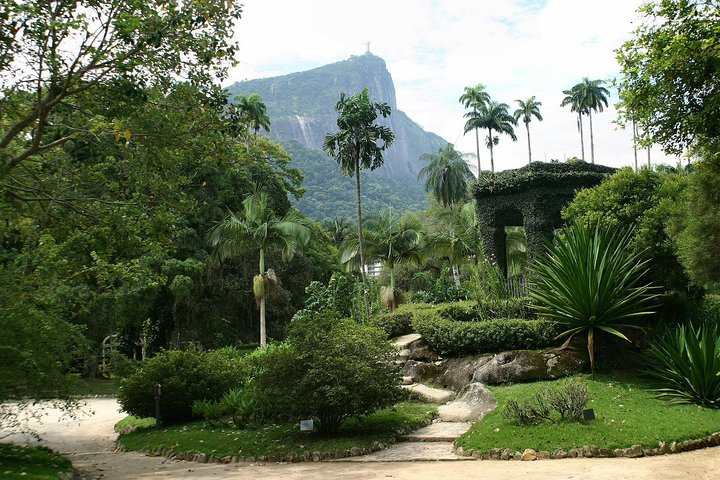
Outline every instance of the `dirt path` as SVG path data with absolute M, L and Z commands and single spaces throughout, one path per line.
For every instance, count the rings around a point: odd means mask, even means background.
M 92 399 L 87 401 L 94 414 L 75 421 L 59 420 L 58 412 L 52 412 L 36 427 L 44 437 L 43 443 L 67 455 L 85 479 L 119 480 L 168 478 L 219 479 L 328 479 L 385 479 L 408 480 L 482 479 L 487 480 L 512 479 L 535 480 L 551 478 L 555 480 L 572 479 L 623 479 L 632 480 L 679 479 L 707 480 L 720 478 L 720 447 L 673 455 L 635 459 L 575 459 L 528 462 L 505 461 L 415 462 L 380 462 L 376 463 L 342 462 L 256 465 L 252 464 L 212 465 L 147 457 L 134 453 L 112 453 L 115 436 L 112 428 L 115 422 L 124 416 L 118 409 L 117 403 L 111 399 Z M 28 441 L 20 437 L 14 437 L 15 442 Z

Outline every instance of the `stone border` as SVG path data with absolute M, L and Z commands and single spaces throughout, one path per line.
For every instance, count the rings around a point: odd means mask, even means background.
M 701 438 L 677 442 L 659 442 L 658 448 L 645 449 L 640 445 L 634 445 L 628 448 L 618 449 L 603 448 L 595 446 L 584 446 L 580 448 L 573 448 L 568 451 L 558 449 L 552 452 L 546 451 L 536 451 L 532 449 L 527 449 L 523 452 L 515 451 L 508 449 L 494 448 L 484 452 L 470 449 L 465 451 L 461 446 L 454 449 L 455 454 L 462 456 L 470 456 L 480 460 L 518 460 L 529 461 L 543 459 L 588 458 L 637 458 L 641 457 L 680 453 L 709 447 L 720 446 L 720 431 Z
M 136 451 L 147 456 L 156 457 L 162 456 L 172 460 L 192 461 L 198 463 L 216 463 L 220 464 L 241 463 L 285 463 L 314 462 L 360 456 L 388 448 L 398 442 L 399 438 L 432 423 L 432 420 L 417 428 L 397 428 L 394 438 L 390 443 L 373 442 L 370 447 L 353 447 L 346 450 L 305 452 L 301 455 L 294 453 L 283 456 L 270 455 L 264 456 L 249 456 L 245 457 L 240 455 L 228 456 L 217 456 L 195 451 L 179 452 L 161 445 L 156 449 L 141 449 Z M 115 452 L 128 452 L 127 448 L 122 444 L 120 440 L 116 440 Z

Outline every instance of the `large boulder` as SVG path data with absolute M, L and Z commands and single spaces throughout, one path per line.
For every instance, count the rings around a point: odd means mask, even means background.
M 545 358 L 542 352 L 535 351 L 518 350 L 520 351 L 509 351 L 498 354 L 489 361 L 475 370 L 473 374 L 472 381 L 487 384 L 496 384 L 535 381 L 547 378 L 547 368 L 545 362 Z
M 408 346 L 409 353 L 408 358 L 411 360 L 433 362 L 438 359 L 438 354 L 434 351 L 431 348 L 423 339 L 418 339 L 420 340 L 415 341 Z
M 585 352 L 574 350 L 559 350 L 555 351 L 544 353 L 547 369 L 547 378 L 554 379 L 571 375 L 583 371 L 588 365 L 588 358 Z
M 492 410 L 497 406 L 497 402 L 493 394 L 482 383 L 471 383 L 464 388 L 458 395 L 455 400 L 445 405 L 441 405 L 438 409 L 439 416 L 442 421 L 449 422 L 475 422 L 481 420 L 484 415 Z
M 446 360 L 443 366 L 442 373 L 437 379 L 437 383 L 446 388 L 450 388 L 454 390 L 460 390 L 472 381 L 474 372 L 482 366 L 492 360 L 493 354 L 487 355 L 477 355 L 457 358 L 453 358 Z
M 421 383 L 430 383 L 437 384 L 436 378 L 439 378 L 443 371 L 442 363 L 438 362 L 424 362 L 413 360 L 408 360 L 402 368 L 402 376 L 406 376 L 411 377 L 414 382 Z

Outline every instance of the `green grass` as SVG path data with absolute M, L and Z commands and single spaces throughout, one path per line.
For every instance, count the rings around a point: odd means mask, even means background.
M 129 430 L 139 429 L 143 429 L 155 426 L 156 421 L 155 418 L 141 418 L 130 415 L 116 423 L 114 427 L 115 431 L 120 432 L 124 432 Z
M 590 399 L 587 408 L 594 408 L 596 419 L 588 423 L 562 422 L 556 424 L 546 423 L 535 426 L 519 426 L 513 422 L 503 418 L 501 413 L 507 400 L 513 398 L 520 401 L 531 397 L 542 385 L 551 382 L 540 382 L 491 388 L 498 401 L 498 407 L 456 441 L 458 446 L 483 452 L 496 448 L 508 448 L 519 451 L 529 447 L 539 451 L 553 451 L 560 448 L 567 450 L 586 445 L 595 445 L 602 448 L 626 448 L 636 444 L 649 448 L 657 447 L 659 441 L 673 442 L 700 438 L 720 430 L 720 410 L 707 409 L 692 405 L 676 405 L 656 398 L 647 390 L 651 387 L 641 381 L 615 378 L 608 376 L 596 376 L 596 380 L 591 380 L 589 376 L 579 376 L 575 378 L 587 383 Z
M 106 396 L 116 396 L 119 384 L 119 378 L 113 378 L 109 379 L 101 378 L 84 378 L 74 374 L 70 376 L 70 392 L 73 394 L 81 397 L 101 395 Z
M 43 447 L 23 446 L 8 444 L 0 444 L 0 478 L 7 479 L 31 479 L 35 480 L 46 479 L 57 479 L 60 473 L 72 471 L 71 461 Z
M 325 435 L 316 433 L 300 432 L 298 424 L 268 426 L 244 429 L 226 428 L 210 428 L 202 421 L 169 427 L 160 430 L 150 429 L 139 429 L 128 434 L 120 435 L 119 442 L 130 451 L 156 449 L 161 445 L 179 452 L 195 452 L 218 456 L 240 455 L 245 457 L 270 456 L 282 457 L 292 453 L 301 455 L 307 452 L 316 452 L 345 451 L 353 447 L 369 448 L 374 442 L 389 443 L 395 440 L 398 430 L 409 431 L 429 423 L 437 411 L 437 406 L 433 404 L 410 402 L 403 402 L 392 408 L 381 410 L 365 417 L 348 419 L 337 434 Z

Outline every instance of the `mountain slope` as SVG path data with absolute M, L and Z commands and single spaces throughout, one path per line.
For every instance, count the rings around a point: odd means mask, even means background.
M 391 107 L 393 114 L 383 123 L 391 128 L 396 140 L 384 156 L 385 164 L 374 172 L 363 171 L 364 182 L 368 182 L 364 190 L 369 205 L 388 206 L 402 210 L 424 207 L 424 192 L 416 177 L 423 165 L 418 160 L 422 154 L 436 151 L 446 143 L 441 137 L 425 131 L 397 107 L 394 84 L 383 60 L 370 53 L 310 70 L 277 77 L 238 82 L 228 88 L 232 95 L 258 93 L 267 106 L 272 125 L 269 136 L 287 147 L 294 156 L 295 166 L 305 173 L 306 195 L 297 206 L 308 215 L 320 219 L 343 216 L 348 209 L 335 197 L 340 196 L 339 184 L 328 185 L 329 175 L 343 185 L 354 186 L 339 178 L 339 166 L 322 151 L 322 143 L 326 134 L 337 131 L 335 106 L 342 92 L 351 95 L 367 87 L 372 101 L 387 102 Z M 329 202 L 334 203 L 334 207 L 324 205 Z

